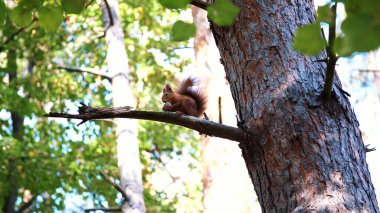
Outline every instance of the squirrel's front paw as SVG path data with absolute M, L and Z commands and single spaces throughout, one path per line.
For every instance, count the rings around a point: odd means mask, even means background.
M 170 111 L 171 103 L 170 102 L 166 102 L 163 107 L 162 109 L 165 111 Z

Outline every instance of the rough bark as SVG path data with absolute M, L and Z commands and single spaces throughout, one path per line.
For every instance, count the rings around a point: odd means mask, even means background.
M 323 102 L 318 97 L 322 90 L 326 66 L 322 63 L 314 63 L 315 58 L 301 55 L 292 49 L 291 44 L 296 27 L 314 21 L 314 8 L 311 0 L 292 1 L 288 0 L 270 1 L 260 1 L 234 0 L 235 5 L 239 6 L 241 11 L 234 25 L 230 27 L 211 26 L 221 56 L 221 60 L 225 67 L 226 75 L 230 85 L 236 108 L 242 122 L 241 128 L 246 128 L 249 132 L 260 136 L 255 140 L 249 140 L 245 143 L 240 143 L 246 165 L 258 196 L 263 212 L 379 212 L 378 206 L 366 161 L 365 147 L 362 140 L 359 125 L 347 99 L 336 87 L 340 84 L 339 79 L 335 78 L 332 98 Z
M 128 63 L 128 59 L 124 43 L 124 35 L 120 20 L 118 2 L 117 0 L 102 1 L 102 7 L 103 19 L 106 30 L 107 56 L 108 69 L 111 73 L 112 79 L 112 90 L 113 104 L 115 107 L 122 106 L 135 106 L 135 99 L 131 90 L 129 80 Z M 128 197 L 128 199 L 122 207 L 123 212 L 145 212 L 145 207 L 143 197 L 141 166 L 139 155 L 139 149 L 137 137 L 137 121 L 128 119 L 115 119 L 116 127 L 117 153 L 121 184 Z
M 241 155 L 241 150 L 236 143 L 221 138 L 213 137 L 202 137 L 201 152 L 203 168 L 202 180 L 203 188 L 203 202 L 204 212 L 252 212 L 255 204 L 252 200 L 256 199 L 252 184 L 249 179 L 248 173 Z M 192 10 L 193 20 L 197 27 L 197 31 L 194 39 L 195 61 L 195 72 L 202 76 L 202 82 L 207 82 L 208 107 L 206 112 L 210 119 L 216 122 L 223 121 L 223 124 L 231 126 L 236 125 L 235 111 L 229 86 L 225 78 L 224 68 L 219 61 L 220 56 L 210 29 L 206 11 L 197 7 L 192 6 Z M 221 97 L 221 110 L 219 115 L 219 97 Z

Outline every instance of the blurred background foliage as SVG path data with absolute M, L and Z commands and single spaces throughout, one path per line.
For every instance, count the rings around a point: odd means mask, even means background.
M 1 82 L 0 97 L 0 206 L 3 207 L 6 197 L 13 187 L 17 188 L 17 209 L 32 199 L 36 199 L 30 210 L 34 212 L 48 212 L 62 210 L 80 211 L 93 206 L 121 206 L 121 195 L 99 176 L 99 170 L 117 179 L 116 146 L 112 120 L 89 122 L 77 127 L 77 121 L 55 120 L 47 119 L 41 116 L 50 111 L 75 111 L 80 101 L 98 107 L 111 105 L 111 89 L 109 80 L 87 73 L 68 72 L 60 67 L 90 68 L 107 73 L 106 58 L 106 48 L 99 1 L 86 0 L 77 2 L 75 7 L 69 6 L 77 1 L 32 1 L 27 0 L 11 1 L 12 9 L 5 9 L 6 1 L 0 0 L 0 78 Z M 160 98 L 162 86 L 166 81 L 170 81 L 190 63 L 190 59 L 177 53 L 188 47 L 188 42 L 171 42 L 170 31 L 172 25 L 179 17 L 179 11 L 172 11 L 164 8 L 156 1 L 145 0 L 139 1 L 124 0 L 119 3 L 125 38 L 125 45 L 129 59 L 132 87 L 137 98 L 137 109 L 160 111 L 162 106 Z M 139 121 L 139 136 L 141 161 L 143 165 L 144 191 L 145 200 L 148 212 L 173 212 L 182 208 L 200 209 L 200 181 L 192 181 L 196 178 L 200 179 L 200 169 L 195 138 L 192 131 L 172 125 L 145 121 Z M 19 138 L 15 136 L 11 116 L 18 114 L 23 120 Z M 181 174 L 172 174 L 172 169 L 167 167 L 185 167 Z

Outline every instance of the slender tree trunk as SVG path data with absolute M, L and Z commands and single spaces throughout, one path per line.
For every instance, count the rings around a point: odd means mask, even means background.
M 9 159 L 8 166 L 8 173 L 7 177 L 8 181 L 8 186 L 7 195 L 5 198 L 5 202 L 2 210 L 6 213 L 14 213 L 16 205 L 17 195 L 19 184 L 19 180 L 18 176 L 19 176 L 17 169 L 17 165 L 14 159 Z M 17 84 L 16 86 L 17 75 L 16 50 L 8 50 L 8 59 L 7 70 L 9 73 L 9 85 L 15 86 L 13 89 L 17 91 Z M 17 143 L 21 143 L 22 139 L 22 135 L 23 123 L 24 118 L 14 111 L 11 111 L 12 129 L 12 136 L 16 139 Z
M 256 198 L 252 185 L 249 179 L 248 173 L 241 155 L 241 150 L 236 143 L 224 139 L 212 137 L 202 137 L 202 152 L 203 174 L 202 180 L 203 186 L 203 204 L 205 212 L 253 212 L 254 202 L 251 201 Z M 229 86 L 225 78 L 224 68 L 219 61 L 220 56 L 212 35 L 207 18 L 207 12 L 197 7 L 192 7 L 193 20 L 197 27 L 197 31 L 194 41 L 194 46 L 196 58 L 196 65 L 195 70 L 202 75 L 203 81 L 207 82 L 208 104 L 207 114 L 211 120 L 232 126 L 236 124 L 234 105 Z M 219 114 L 219 96 L 221 99 L 221 118 Z
M 324 83 L 325 67 L 323 63 L 312 62 L 317 58 L 304 56 L 293 50 L 291 45 L 294 33 L 298 26 L 314 21 L 314 6 L 311 0 L 289 1 L 282 0 L 274 1 L 253 1 L 234 0 L 235 5 L 240 6 L 240 13 L 234 25 L 230 27 L 220 27 L 212 25 L 212 29 L 230 85 L 236 108 L 241 121 L 239 126 L 247 130 L 247 142 L 240 144 L 245 162 L 260 202 L 263 212 L 379 212 L 378 206 L 366 161 L 366 154 L 358 123 L 347 98 L 337 88 L 340 84 L 339 79 L 335 78 L 333 97 L 329 100 L 324 101 L 318 98 Z
M 107 55 L 108 69 L 111 73 L 113 77 L 112 82 L 112 95 L 114 107 L 125 106 L 135 106 L 135 99 L 131 90 L 129 80 L 128 59 L 124 43 L 124 35 L 120 20 L 118 2 L 117 0 L 107 0 L 109 6 L 108 9 L 104 1 L 102 3 L 103 20 L 106 28 Z M 139 155 L 139 149 L 137 137 L 137 121 L 129 119 L 115 119 L 116 127 L 118 165 L 120 172 L 120 178 L 122 187 L 128 195 L 127 201 L 122 207 L 123 212 L 145 212 L 145 207 L 143 197 L 143 193 L 141 169 L 141 165 Z M 112 15 L 112 20 L 110 17 L 110 12 Z

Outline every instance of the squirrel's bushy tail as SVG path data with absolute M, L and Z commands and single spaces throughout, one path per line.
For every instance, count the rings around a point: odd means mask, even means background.
M 192 98 L 196 101 L 198 110 L 198 114 L 197 116 L 199 117 L 203 114 L 207 107 L 207 97 L 206 92 L 202 91 L 200 87 L 193 87 L 198 85 L 199 81 L 198 79 L 192 77 L 188 77 L 182 81 L 179 85 L 176 92 L 182 95 L 190 96 Z

